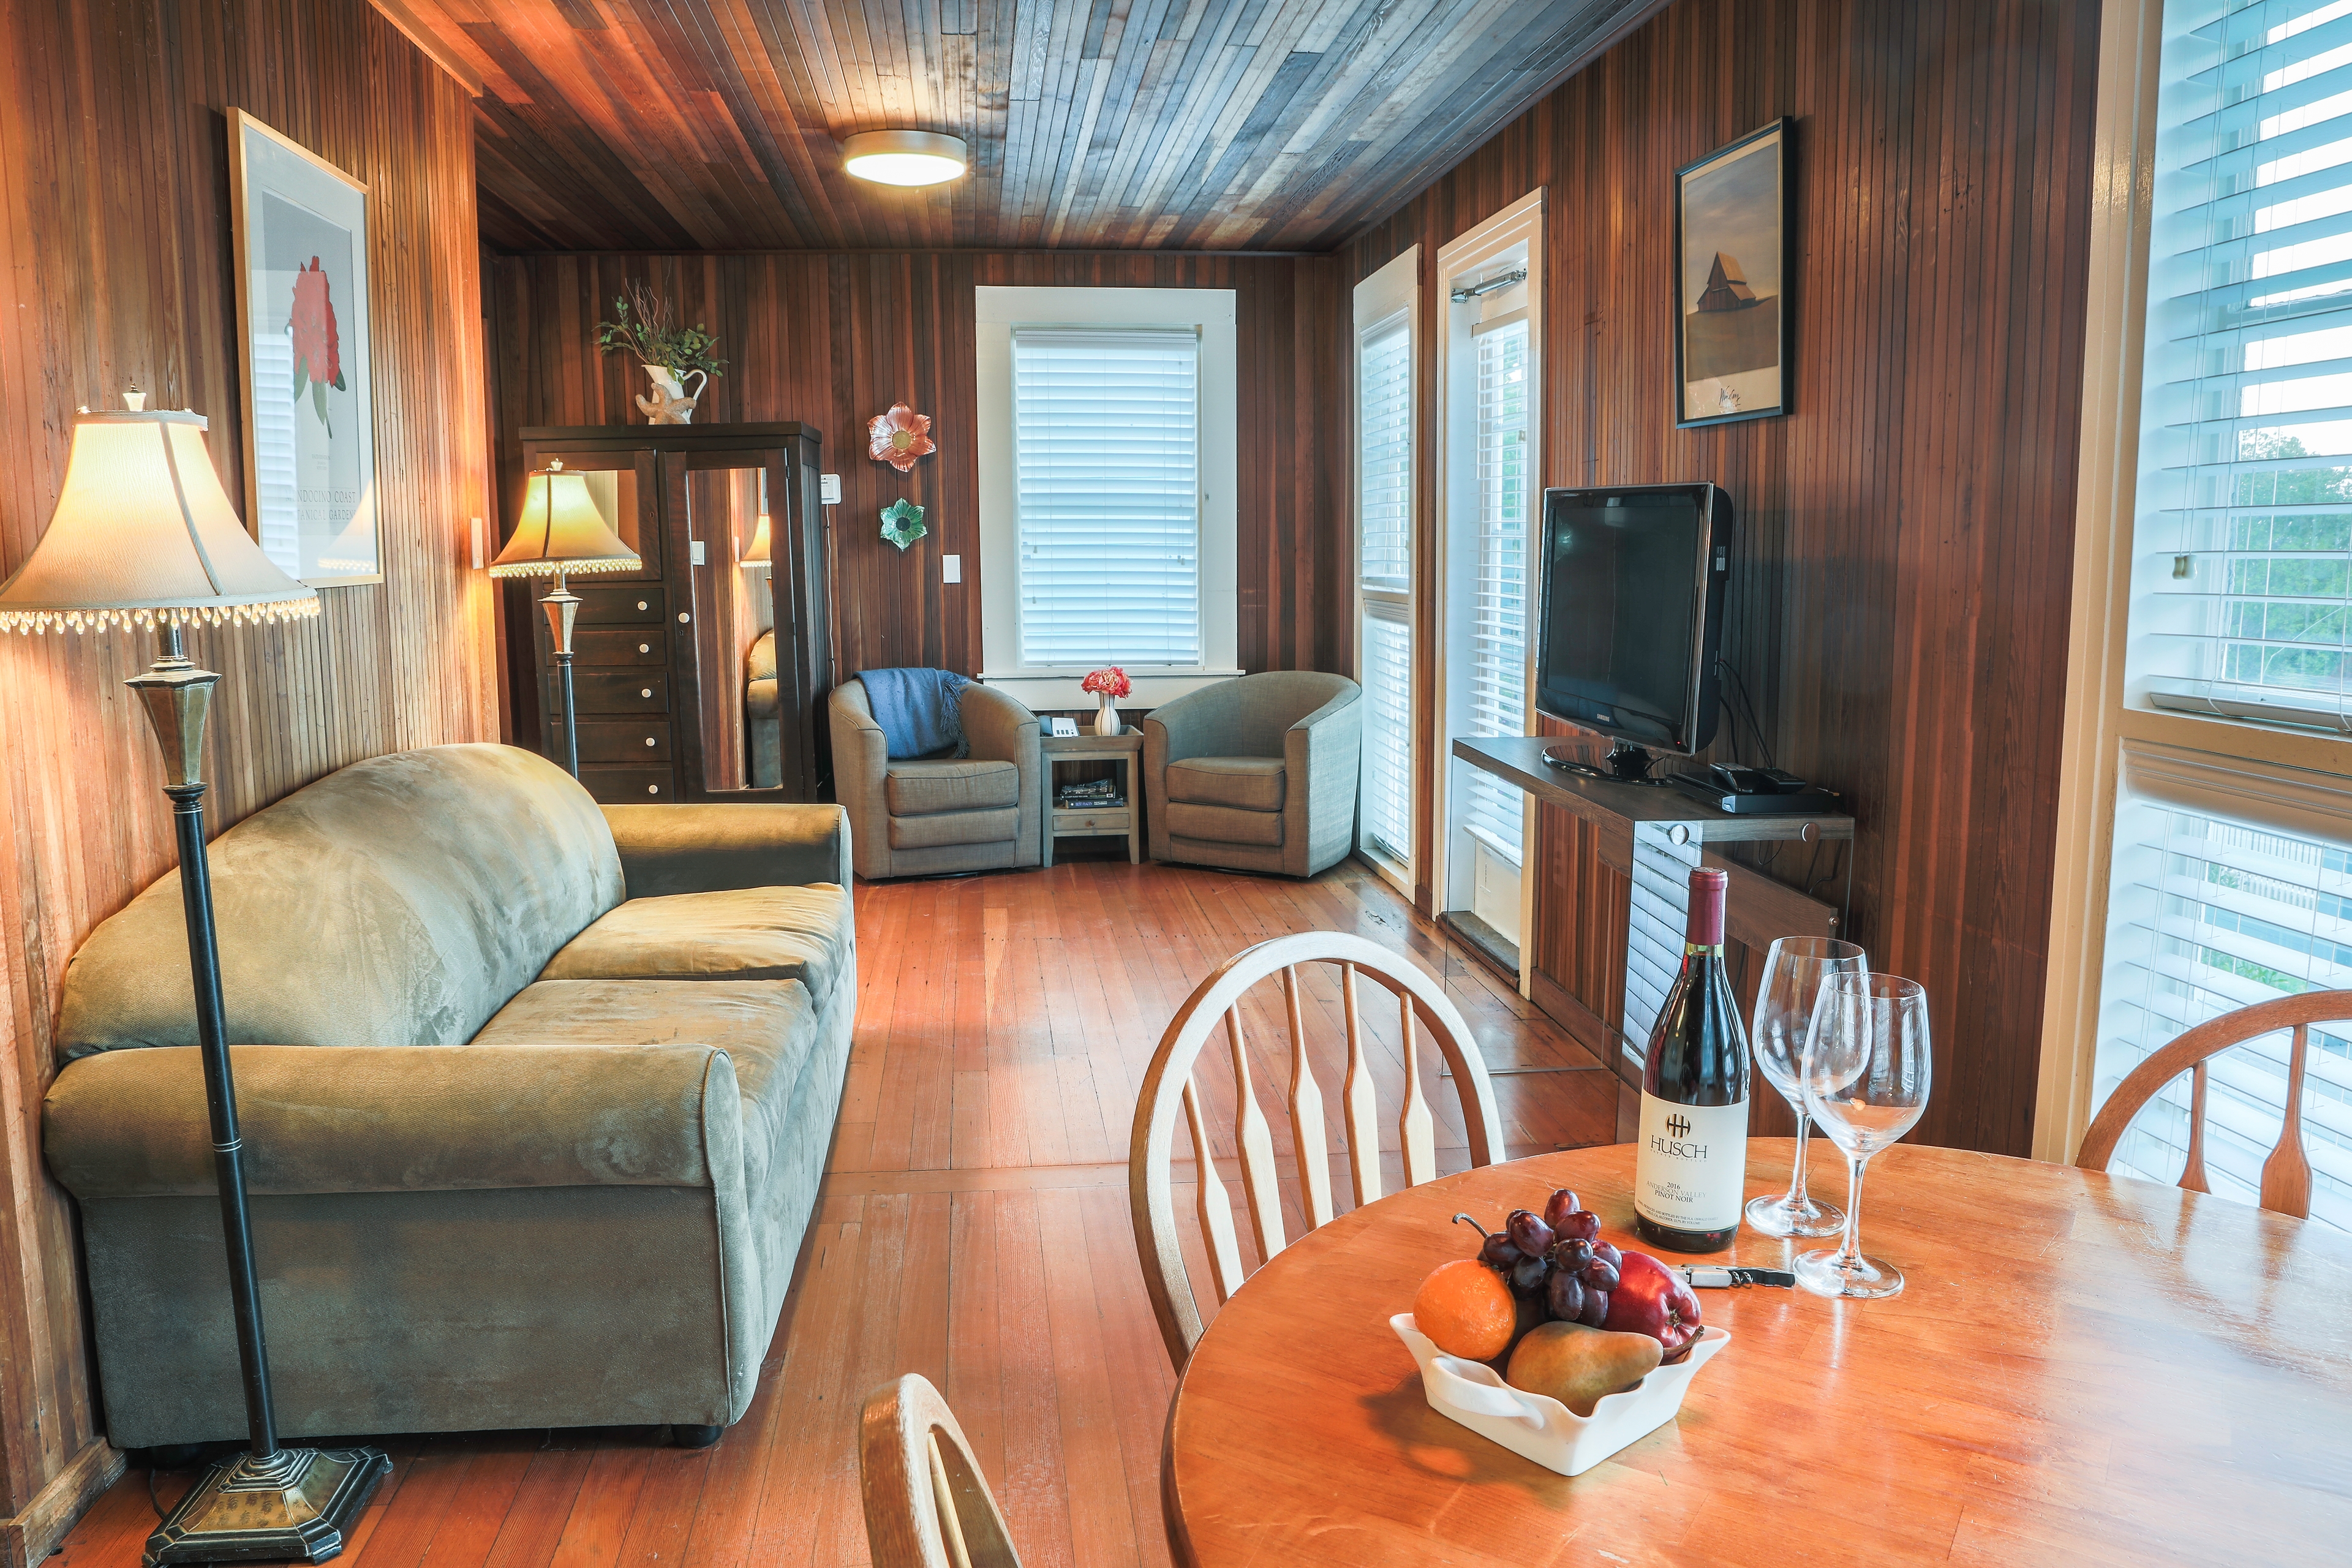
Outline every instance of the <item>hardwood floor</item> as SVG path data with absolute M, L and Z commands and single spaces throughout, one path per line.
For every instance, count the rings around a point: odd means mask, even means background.
M 866 1562 L 855 1438 L 865 1394 L 910 1369 L 938 1384 L 960 1415 L 1030 1568 L 1164 1563 L 1157 1463 L 1172 1376 L 1145 1297 L 1127 1209 L 1125 1152 L 1137 1084 L 1167 1021 L 1197 981 L 1233 952 L 1289 931 L 1340 928 L 1410 951 L 1444 982 L 1474 1026 L 1489 1064 L 1590 1069 L 1498 1077 L 1495 1084 L 1513 1154 L 1614 1140 L 1615 1084 L 1587 1053 L 1353 861 L 1310 883 L 1096 859 L 1034 871 L 857 889 L 861 1005 L 837 1140 L 800 1282 L 747 1415 L 712 1449 L 681 1452 L 645 1427 L 407 1436 L 388 1443 L 396 1465 L 341 1561 L 372 1568 L 604 1568 L 615 1564 L 844 1565 Z M 57 1568 L 131 1563 L 154 1521 L 146 1471 L 133 1468 L 68 1536 Z M 1286 1162 L 1279 1095 L 1288 1072 L 1278 994 L 1258 987 L 1252 1068 Z M 1309 976 L 1309 1032 L 1328 1100 L 1339 1084 L 1336 985 Z M 1392 1022 L 1366 1008 L 1386 1058 L 1376 1064 L 1391 1153 L 1401 1073 Z M 1467 1163 L 1451 1080 L 1431 1080 L 1444 1170 Z M 1204 1068 L 1200 1082 L 1217 1126 L 1232 1124 L 1232 1081 Z M 157 1479 L 165 1507 L 189 1484 L 176 1473 Z

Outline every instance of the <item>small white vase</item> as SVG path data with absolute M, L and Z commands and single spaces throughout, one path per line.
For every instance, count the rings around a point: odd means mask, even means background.
M 642 367 L 656 387 L 654 398 L 637 397 L 637 404 L 654 424 L 688 424 L 700 393 L 708 384 L 709 374 L 698 369 L 681 374 L 673 369 L 646 364 Z M 684 390 L 683 380 L 695 375 L 702 376 L 702 382 L 689 396 Z
M 1108 693 L 1098 693 L 1098 710 L 1094 721 L 1095 731 L 1099 736 L 1117 736 L 1122 732 L 1123 723 L 1113 697 Z

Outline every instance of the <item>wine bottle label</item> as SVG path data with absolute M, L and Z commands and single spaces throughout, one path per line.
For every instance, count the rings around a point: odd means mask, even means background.
M 1675 1230 L 1698 1232 L 1722 1229 L 1736 1224 L 1743 1210 L 1748 1104 L 1697 1107 L 1675 1104 L 1643 1091 L 1642 1098 L 1634 1187 L 1636 1211 L 1654 1223 Z

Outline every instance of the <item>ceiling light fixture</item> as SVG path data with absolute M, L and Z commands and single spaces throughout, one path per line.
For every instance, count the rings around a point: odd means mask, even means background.
M 965 173 L 968 160 L 967 143 L 956 137 L 915 131 L 889 130 L 849 135 L 842 143 L 845 169 L 855 176 L 873 182 L 901 186 L 930 185 L 957 178 Z

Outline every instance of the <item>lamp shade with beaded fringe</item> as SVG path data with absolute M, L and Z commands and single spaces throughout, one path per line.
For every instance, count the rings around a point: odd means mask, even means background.
M 24 565 L 0 587 L 0 631 L 89 630 L 159 623 L 248 623 L 317 616 L 318 593 L 286 574 L 247 533 L 220 484 L 206 450 L 205 416 L 181 410 L 81 413 L 75 417 L 64 483 L 47 529 Z
M 530 475 L 517 528 L 488 569 L 492 576 L 541 575 L 597 571 L 630 571 L 641 568 L 642 559 L 612 531 L 581 473 L 563 472 L 560 461 Z

